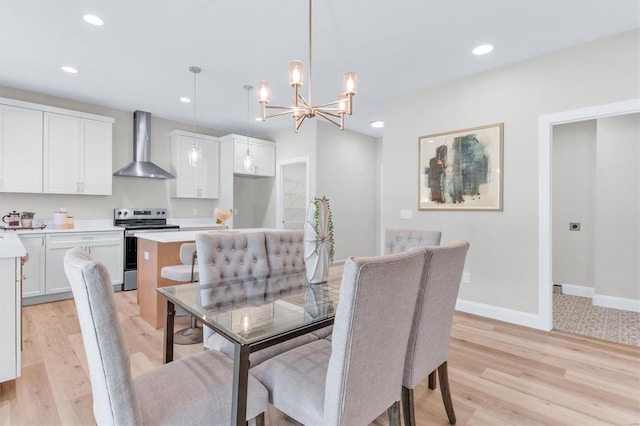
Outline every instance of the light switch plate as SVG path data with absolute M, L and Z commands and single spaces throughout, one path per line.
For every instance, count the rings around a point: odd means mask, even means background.
M 405 210 L 401 210 L 400 213 L 400 218 L 403 219 L 412 219 L 413 215 L 413 213 L 411 209 L 407 209 Z

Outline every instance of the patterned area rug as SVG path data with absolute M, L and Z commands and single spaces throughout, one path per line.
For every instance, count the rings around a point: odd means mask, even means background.
M 640 313 L 602 307 L 592 305 L 592 300 L 589 298 L 553 293 L 553 328 L 557 330 L 636 346 L 640 346 Z

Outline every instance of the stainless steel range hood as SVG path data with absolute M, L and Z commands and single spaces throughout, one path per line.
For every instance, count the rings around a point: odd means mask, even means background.
M 176 177 L 150 161 L 150 149 L 151 113 L 139 110 L 134 112 L 133 129 L 133 161 L 128 164 L 113 174 L 113 176 L 138 177 L 142 178 L 163 179 L 172 179 Z

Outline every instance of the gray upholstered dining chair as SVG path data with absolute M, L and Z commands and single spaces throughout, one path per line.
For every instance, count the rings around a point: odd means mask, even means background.
M 215 351 L 204 351 L 153 369 L 134 379 L 131 372 L 128 348 L 119 320 L 109 273 L 102 263 L 94 261 L 82 248 L 73 248 L 64 255 L 64 268 L 73 292 L 88 363 L 93 396 L 93 407 L 96 423 L 100 425 L 132 425 L 229 424 L 231 417 L 232 401 L 233 363 L 229 358 Z M 256 418 L 258 424 L 264 424 L 264 413 L 267 408 L 268 391 L 254 378 L 249 376 L 247 418 Z
M 435 389 L 436 381 L 436 368 L 440 379 L 440 389 L 450 424 L 455 424 L 456 420 L 449 385 L 447 363 L 449 352 L 449 341 L 456 301 L 469 244 L 466 240 L 441 246 L 427 247 L 427 256 L 422 284 L 419 292 L 407 350 L 403 381 L 402 399 L 403 403 L 404 423 L 408 426 L 415 426 L 414 402 L 413 391 L 419 382 L 429 375 L 428 385 L 431 390 Z
M 397 407 L 401 396 L 402 374 L 415 303 L 422 276 L 426 253 L 425 248 L 415 248 L 403 253 L 369 258 L 349 258 L 345 263 L 338 305 L 336 311 L 332 340 L 321 339 L 290 350 L 265 361 L 250 370 L 269 390 L 271 402 L 275 407 L 299 422 L 309 425 L 367 425 L 391 406 Z M 398 422 L 398 417 L 390 419 Z
M 257 277 L 266 276 L 269 272 L 265 246 L 264 232 L 243 232 L 239 233 L 213 232 L 196 234 L 196 247 L 198 255 L 198 262 L 199 278 L 201 283 L 209 283 L 232 278 Z M 203 328 L 203 346 L 208 349 L 217 349 L 217 345 L 222 343 L 227 339 L 217 336 L 212 342 L 211 338 L 217 334 L 207 326 Z
M 287 271 L 302 270 L 305 268 L 304 250 L 304 230 L 278 230 L 276 231 L 267 231 L 264 233 L 268 264 L 270 275 Z
M 393 229 L 385 229 L 385 240 L 384 253 L 387 254 L 401 252 L 413 247 L 432 246 L 436 246 L 440 245 L 442 232 L 440 231 L 401 229 Z

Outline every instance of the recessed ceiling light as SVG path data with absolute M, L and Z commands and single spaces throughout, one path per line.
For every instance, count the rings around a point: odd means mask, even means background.
M 100 26 L 104 25 L 104 21 L 100 18 L 94 15 L 88 14 L 83 16 L 83 19 L 88 23 L 96 26 Z
M 258 121 L 262 122 L 262 120 L 263 122 L 262 117 L 256 117 L 255 120 Z
M 489 44 L 482 44 L 484 45 L 480 45 L 473 49 L 472 53 L 475 55 L 483 55 L 491 52 L 494 48 L 494 46 Z
M 61 69 L 66 72 L 69 73 L 74 74 L 78 73 L 78 70 L 76 68 L 69 66 L 62 66 Z
M 191 101 L 191 99 L 187 97 L 180 97 L 179 100 L 184 103 L 190 103 Z
M 384 126 L 384 121 L 382 120 L 377 120 L 370 123 L 371 127 L 376 128 L 383 128 Z

